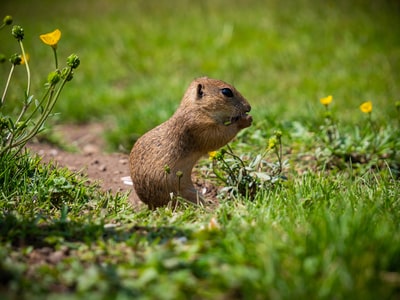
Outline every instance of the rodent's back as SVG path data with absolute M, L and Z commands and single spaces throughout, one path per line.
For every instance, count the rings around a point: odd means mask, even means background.
M 252 119 L 247 113 L 251 108 L 246 99 L 232 86 L 222 81 L 203 77 L 193 81 L 188 88 L 177 110 L 170 119 L 143 135 L 133 146 L 130 157 L 131 176 L 134 186 L 134 197 L 146 203 L 152 208 L 167 204 L 171 199 L 171 194 L 174 196 L 179 195 L 192 202 L 197 202 L 199 198 L 193 186 L 191 179 L 191 172 L 194 165 L 200 157 L 210 151 L 216 150 L 227 143 L 242 129 L 251 125 Z M 178 171 L 183 177 L 177 176 Z

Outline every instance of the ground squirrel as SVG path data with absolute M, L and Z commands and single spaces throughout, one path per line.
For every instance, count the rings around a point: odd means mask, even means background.
M 152 209 L 167 204 L 178 195 L 193 203 L 197 203 L 202 201 L 193 185 L 191 178 L 192 168 L 200 157 L 225 145 L 242 129 L 250 126 L 253 118 L 247 114 L 252 108 L 244 97 L 232 86 L 220 80 L 211 79 L 206 77 L 200 77 L 191 83 L 185 93 L 179 107 L 170 119 L 146 133 L 137 140 L 130 153 L 130 168 L 133 185 L 133 197 L 134 201 L 140 200 L 148 205 Z

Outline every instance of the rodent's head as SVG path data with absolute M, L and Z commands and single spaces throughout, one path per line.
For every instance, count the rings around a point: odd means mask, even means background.
M 188 107 L 193 113 L 194 105 L 197 116 L 204 117 L 211 122 L 226 126 L 237 126 L 241 129 L 250 126 L 252 121 L 251 116 L 247 114 L 251 109 L 251 107 L 247 100 L 231 85 L 220 80 L 212 79 L 206 77 L 202 77 L 195 80 L 191 83 L 184 96 L 180 107 Z

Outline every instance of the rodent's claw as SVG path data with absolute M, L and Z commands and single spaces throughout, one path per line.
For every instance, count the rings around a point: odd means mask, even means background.
M 251 126 L 252 122 L 252 116 L 247 114 L 244 114 L 240 115 L 230 118 L 231 119 L 225 122 L 224 123 L 225 126 L 229 126 L 235 124 L 237 124 L 240 129 L 245 128 Z

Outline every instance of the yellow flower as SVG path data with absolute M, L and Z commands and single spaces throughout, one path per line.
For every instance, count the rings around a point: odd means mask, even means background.
M 19 56 L 21 57 L 21 62 L 20 63 L 21 65 L 25 64 L 25 60 L 23 55 Z M 27 62 L 28 60 L 28 63 L 30 58 L 29 54 L 26 53 L 25 55 L 26 59 Z
M 329 95 L 329 96 L 322 98 L 320 98 L 320 103 L 326 106 L 327 106 L 331 103 L 333 99 L 332 95 Z
M 268 142 L 268 146 L 267 150 L 274 149 L 276 146 L 278 141 L 277 140 L 276 136 L 269 138 Z
M 40 35 L 40 39 L 47 45 L 52 46 L 50 47 L 56 48 L 59 41 L 61 37 L 61 31 L 58 29 L 57 29 L 52 32 Z
M 360 106 L 360 110 L 364 113 L 371 113 L 372 111 L 372 103 L 371 101 L 367 101 L 363 103 Z
M 212 160 L 214 159 L 217 154 L 217 151 L 210 151 L 212 152 L 208 152 L 209 156 L 209 159 Z

